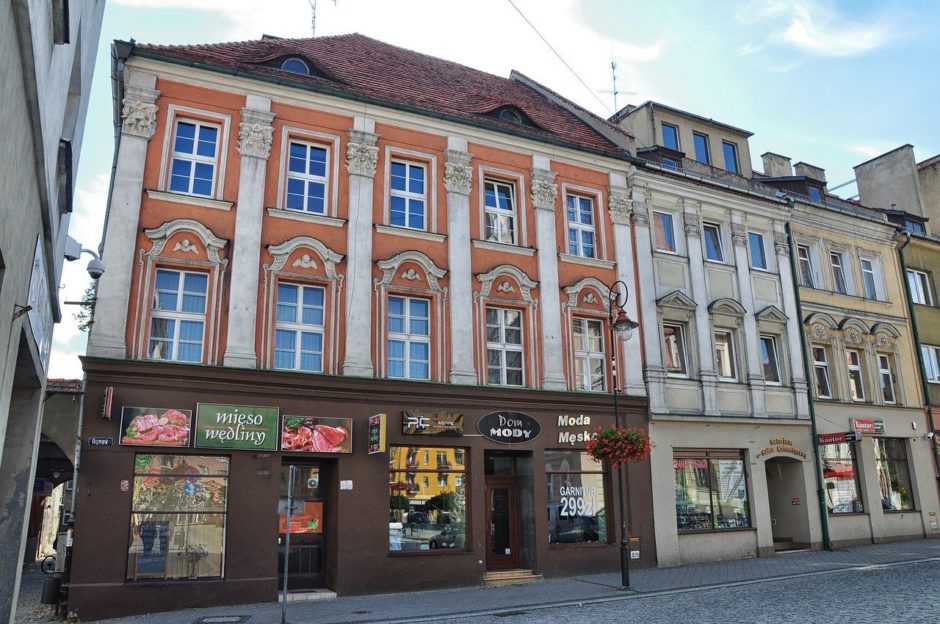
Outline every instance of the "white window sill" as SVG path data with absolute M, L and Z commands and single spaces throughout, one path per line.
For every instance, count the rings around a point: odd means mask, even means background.
M 396 226 L 391 226 L 379 224 L 375 224 L 375 228 L 377 232 L 410 238 L 426 240 L 437 242 L 442 242 L 446 240 L 446 235 L 419 230 Z
M 318 224 L 333 227 L 344 227 L 346 220 L 318 214 L 285 209 L 271 208 L 267 208 L 268 215 L 275 218 L 285 219 Z
M 601 259 L 565 254 L 559 254 L 559 258 L 562 262 L 602 268 L 608 268 L 612 269 L 616 267 L 616 262 Z
M 484 249 L 501 252 L 527 256 L 534 256 L 535 249 L 502 243 L 475 239 L 471 241 L 474 248 Z M 523 386 L 514 386 L 517 387 L 525 387 Z
M 160 191 L 149 189 L 146 191 L 148 198 L 175 203 L 204 207 L 226 211 L 230 211 L 233 205 L 233 202 L 192 195 Z

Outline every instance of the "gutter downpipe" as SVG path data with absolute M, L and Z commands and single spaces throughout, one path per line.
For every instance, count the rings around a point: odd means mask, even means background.
M 817 495 L 821 525 L 823 546 L 828 552 L 833 550 L 829 527 L 828 507 L 826 506 L 823 474 L 819 450 L 817 424 L 815 408 L 815 387 L 810 373 L 813 369 L 810 366 L 800 293 L 800 283 L 796 263 L 796 253 L 795 244 L 793 239 L 790 218 L 785 222 L 785 228 L 789 250 L 790 268 L 794 289 L 795 303 L 798 317 L 803 365 L 807 380 L 807 391 L 813 448 L 814 464 L 817 486 Z M 788 196 L 785 200 L 791 212 L 796 201 Z
M 897 251 L 901 269 L 907 307 L 911 322 L 911 327 L 916 349 L 916 354 L 920 375 L 921 386 L 924 397 L 925 418 L 929 432 L 935 432 L 936 427 L 934 419 L 932 402 L 930 396 L 930 389 L 928 384 L 918 325 L 914 311 L 914 306 L 909 282 L 907 278 L 907 267 L 904 252 L 911 240 L 911 233 L 905 229 L 897 228 L 895 234 L 895 242 L 897 242 Z M 930 437 L 935 465 L 935 476 L 937 480 L 938 490 L 940 490 L 940 452 L 936 435 Z M 903 245 L 897 238 L 904 236 Z

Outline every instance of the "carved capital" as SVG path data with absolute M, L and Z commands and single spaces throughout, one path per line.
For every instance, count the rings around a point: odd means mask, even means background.
M 356 130 L 348 130 L 349 141 L 347 145 L 347 154 L 346 163 L 349 174 L 374 177 L 376 171 L 378 156 L 378 150 L 375 146 L 379 135 Z
M 258 111 L 250 109 L 242 109 L 242 121 L 239 126 L 239 133 L 237 143 L 237 147 L 241 155 L 267 159 L 270 153 L 273 133 L 272 121 L 274 117 L 273 113 Z
M 608 201 L 608 205 L 612 222 L 619 225 L 629 225 L 632 214 L 632 202 L 628 193 L 620 190 L 610 190 Z
M 636 225 L 642 227 L 649 227 L 649 211 L 647 202 L 642 200 L 633 200 L 632 204 L 633 212 L 633 220 Z
M 456 150 L 446 150 L 447 160 L 445 164 L 445 187 L 448 192 L 466 195 L 470 193 L 472 181 L 472 169 L 470 166 L 471 155 L 469 153 Z
M 685 216 L 685 222 L 684 229 L 687 237 L 697 238 L 701 238 L 701 225 L 696 217 L 687 213 Z
M 787 257 L 790 255 L 790 248 L 788 243 L 786 234 L 781 232 L 774 232 L 774 245 L 776 254 L 780 256 Z
M 556 207 L 557 191 L 557 185 L 553 182 L 557 174 L 550 170 L 535 168 L 532 172 L 531 192 L 535 208 L 554 211 Z
M 122 134 L 141 137 L 149 140 L 154 134 L 156 127 L 156 117 L 158 108 L 155 103 L 125 98 L 123 102 L 122 115 Z
M 740 246 L 745 246 L 747 242 L 747 234 L 745 226 L 739 223 L 732 223 L 731 225 L 732 241 L 733 245 Z

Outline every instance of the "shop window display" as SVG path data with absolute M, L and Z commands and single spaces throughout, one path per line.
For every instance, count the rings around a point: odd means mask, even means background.
M 605 544 L 608 540 L 605 477 L 602 464 L 596 461 L 583 451 L 555 450 L 546 450 L 545 455 L 548 513 L 549 542 L 553 544 L 600 542 Z
M 849 513 L 858 513 L 865 512 L 859 486 L 857 465 L 854 445 L 850 443 L 841 443 L 820 446 L 820 452 L 823 465 L 823 476 L 825 481 L 826 503 L 830 514 Z
M 229 465 L 229 457 L 184 455 L 136 454 L 135 464 L 127 571 L 127 579 L 173 579 L 220 578 L 223 573 Z
M 881 504 L 883 509 L 889 511 L 908 511 L 914 509 L 908 461 L 904 440 L 897 438 L 874 438 L 873 441 L 878 473 L 879 487 L 882 499 Z
M 677 527 L 680 532 L 734 529 L 750 527 L 750 519 L 747 494 L 746 474 L 742 453 L 734 451 L 691 451 L 674 453 L 674 463 Z
M 390 471 L 389 550 L 393 552 L 417 552 L 441 549 L 466 549 L 466 474 L 464 449 L 392 446 L 389 452 L 389 467 Z M 433 464 L 427 461 L 430 456 L 438 459 Z M 416 460 L 420 457 L 425 460 L 420 466 Z

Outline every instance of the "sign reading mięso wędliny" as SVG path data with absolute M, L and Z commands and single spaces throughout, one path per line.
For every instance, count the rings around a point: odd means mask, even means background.
M 278 441 L 279 408 L 275 407 L 266 407 L 197 403 L 195 448 L 266 450 L 276 450 Z
M 541 428 L 539 422 L 527 414 L 511 411 L 501 411 L 488 414 L 480 418 L 477 425 L 479 432 L 486 438 L 492 441 L 505 444 L 525 443 L 535 439 L 539 435 Z

